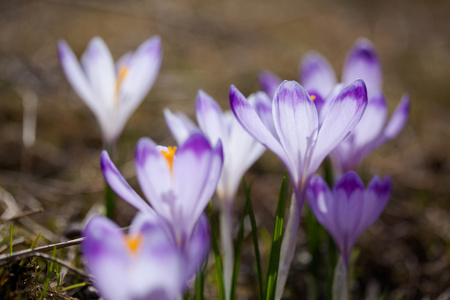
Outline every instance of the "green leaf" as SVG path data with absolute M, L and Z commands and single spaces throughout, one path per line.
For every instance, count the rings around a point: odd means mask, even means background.
M 258 233 L 254 213 L 251 202 L 250 195 L 251 185 L 248 187 L 244 177 L 243 182 L 244 190 L 246 198 L 246 209 L 248 213 L 250 220 L 252 231 L 252 236 L 254 248 L 256 263 L 258 279 L 259 297 L 260 300 L 264 299 L 263 278 L 261 263 L 261 258 L 259 248 L 258 237 Z
M 223 275 L 223 266 L 218 244 L 217 231 L 216 225 L 214 221 L 212 213 L 211 202 L 210 202 L 208 206 L 208 212 L 210 221 L 211 231 L 211 239 L 214 256 L 216 274 L 217 284 L 218 288 L 219 300 L 225 300 L 225 293 Z
M 278 269 L 280 257 L 281 246 L 283 234 L 283 228 L 285 207 L 287 192 L 287 182 L 286 177 L 283 177 L 278 202 L 276 215 L 275 226 L 272 240 L 272 244 L 269 263 L 267 278 L 266 297 L 267 300 L 271 300 L 275 298 L 276 285 L 278 273 Z
M 241 223 L 239 229 L 235 250 L 233 271 L 232 282 L 230 299 L 232 300 L 236 299 L 237 283 L 239 275 L 239 271 L 241 258 L 241 253 L 242 245 L 244 234 L 244 223 L 245 217 L 247 213 L 247 209 L 244 210 L 244 215 L 242 216 Z

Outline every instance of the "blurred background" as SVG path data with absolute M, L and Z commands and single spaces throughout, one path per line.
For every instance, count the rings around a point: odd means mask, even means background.
M 133 155 L 136 142 L 141 136 L 148 136 L 162 144 L 169 145 L 175 143 L 164 123 L 162 110 L 166 107 L 195 116 L 195 96 L 200 88 L 217 100 L 224 110 L 229 108 L 227 91 L 232 83 L 246 95 L 259 90 L 257 76 L 263 69 L 271 70 L 284 79 L 297 80 L 300 57 L 311 50 L 317 50 L 330 60 L 339 77 L 347 53 L 358 37 L 366 37 L 374 43 L 383 65 L 385 93 L 391 113 L 405 91 L 411 98 L 411 113 L 409 121 L 399 136 L 369 156 L 358 171 L 367 184 L 374 174 L 392 176 L 394 184 L 393 195 L 384 214 L 358 241 L 359 255 L 352 285 L 353 299 L 399 299 L 450 299 L 450 125 L 450 1 L 439 0 L 361 1 L 302 0 L 262 1 L 91 0 L 8 0 L 0 2 L 0 210 L 3 219 L 14 213 L 32 211 L 39 212 L 16 221 L 25 242 L 35 240 L 37 232 L 43 235 L 38 244 L 62 241 L 79 229 L 85 216 L 94 205 L 103 203 L 103 178 L 99 169 L 99 157 L 102 147 L 100 130 L 94 115 L 68 84 L 59 64 L 56 48 L 59 39 L 65 39 L 79 58 L 92 37 L 99 36 L 104 39 L 116 60 L 125 52 L 136 49 L 145 39 L 157 34 L 162 38 L 164 57 L 159 76 L 151 91 L 127 124 L 119 140 L 118 151 L 119 167 L 133 186 L 137 187 L 134 175 Z M 272 153 L 266 153 L 246 176 L 253 181 L 252 199 L 260 226 L 272 231 L 277 197 L 284 168 Z M 306 234 L 301 229 L 297 251 L 286 291 L 286 299 L 302 299 L 306 297 L 308 280 L 305 271 Z M 244 250 L 239 299 L 256 299 L 251 243 Z M 119 199 L 117 219 L 125 227 L 133 216 L 134 210 Z M 243 198 L 241 193 L 235 204 L 236 215 L 242 214 Z M 8 227 L 1 226 L 0 239 L 9 239 Z M 214 300 L 214 290 L 209 297 Z

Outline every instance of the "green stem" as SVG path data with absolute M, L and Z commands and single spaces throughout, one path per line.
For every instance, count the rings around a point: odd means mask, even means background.
M 116 198 L 114 193 L 112 189 L 106 181 L 105 182 L 105 200 L 106 216 L 110 219 L 114 219 L 115 207 L 115 202 Z M 115 145 L 113 144 L 105 144 L 104 147 L 105 149 L 108 153 L 112 161 L 113 160 L 114 162 L 115 150 Z
M 348 288 L 348 268 L 342 255 L 341 255 L 335 270 L 333 282 L 333 292 L 332 299 L 335 300 L 347 300 L 349 299 Z

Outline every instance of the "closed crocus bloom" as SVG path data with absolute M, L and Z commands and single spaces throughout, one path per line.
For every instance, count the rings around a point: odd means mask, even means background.
M 351 171 L 343 175 L 336 183 L 331 192 L 327 184 L 321 177 L 317 175 L 313 177 L 307 190 L 307 194 L 308 204 L 319 222 L 326 228 L 333 238 L 340 251 L 346 265 L 348 265 L 348 261 L 351 251 L 361 234 L 372 224 L 376 221 L 384 209 L 390 197 L 392 185 L 390 177 L 381 179 L 376 175 L 371 181 L 365 190 L 363 182 L 355 172 Z
M 109 145 L 114 145 L 122 131 L 125 124 L 131 115 L 143 100 L 155 81 L 162 61 L 162 52 L 160 38 L 156 36 L 145 41 L 134 53 L 130 52 L 126 54 L 115 64 L 108 48 L 101 38 L 93 37 L 81 59 L 81 67 L 76 57 L 65 41 L 59 41 L 58 50 L 62 67 L 69 82 L 77 93 L 91 109 L 100 124 L 104 142 Z
M 140 139 L 137 146 L 135 159 L 137 178 L 140 186 L 148 202 L 144 201 L 129 185 L 114 165 L 106 151 L 101 154 L 101 166 L 104 177 L 113 190 L 123 199 L 141 211 L 146 212 L 154 212 L 167 221 L 177 242 L 181 246 L 189 240 L 195 226 L 216 189 L 223 162 L 222 146 L 220 140 L 213 148 L 202 133 L 192 133 L 180 147 L 161 147 L 148 138 Z
M 196 104 L 196 115 L 199 126 L 199 128 L 182 113 L 173 114 L 167 108 L 164 113 L 167 124 L 178 144 L 183 143 L 190 133 L 199 131 L 203 132 L 212 145 L 220 141 L 222 142 L 224 155 L 224 162 L 221 175 L 217 187 L 217 194 L 221 204 L 221 232 L 222 248 L 224 260 L 224 277 L 226 293 L 228 295 L 231 289 L 231 283 L 234 259 L 233 258 L 233 239 L 232 235 L 233 227 L 232 205 L 240 183 L 244 174 L 248 169 L 262 154 L 266 149 L 243 129 L 231 111 L 224 112 L 213 98 L 204 92 L 200 90 L 197 95 Z M 250 103 L 271 102 L 265 93 L 261 92 L 253 95 L 249 98 Z

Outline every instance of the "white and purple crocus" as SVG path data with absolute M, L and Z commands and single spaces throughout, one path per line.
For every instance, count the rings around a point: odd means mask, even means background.
M 103 216 L 96 216 L 90 220 L 83 234 L 82 249 L 88 270 L 94 277 L 94 285 L 105 300 L 169 300 L 178 299 L 187 288 L 187 283 L 202 264 L 209 249 L 210 240 L 209 227 L 206 218 L 201 218 L 195 228 L 189 241 L 182 248 L 174 241 L 166 222 L 155 214 L 145 213 L 138 213 L 134 219 L 126 235 L 115 223 Z
M 327 60 L 317 52 L 310 52 L 303 58 L 300 67 L 301 82 L 310 95 L 314 95 L 320 107 L 319 115 L 321 119 L 325 117 L 329 106 L 334 98 L 341 89 L 357 79 L 362 79 L 367 86 L 368 102 L 365 112 L 358 125 L 346 139 L 336 147 L 331 156 L 337 177 L 350 170 L 354 170 L 367 155 L 386 142 L 396 137 L 404 126 L 409 115 L 410 101 L 408 96 L 404 95 L 388 122 L 387 120 L 388 109 L 382 89 L 382 73 L 380 60 L 372 43 L 364 38 L 359 38 L 347 56 L 343 70 L 341 83 L 338 83 L 336 74 Z M 260 75 L 260 82 L 265 91 L 270 94 L 274 92 L 281 80 L 273 74 L 267 71 Z
M 301 210 L 304 199 L 304 194 L 310 179 L 325 157 L 354 129 L 361 117 L 367 104 L 367 96 L 366 87 L 363 81 L 357 80 L 346 87 L 335 98 L 329 108 L 325 117 L 321 120 L 315 103 L 310 95 L 301 85 L 294 81 L 285 81 L 281 83 L 275 92 L 272 103 L 264 105 L 261 102 L 253 105 L 232 85 L 230 89 L 230 105 L 236 117 L 243 127 L 257 140 L 273 152 L 283 161 L 289 172 L 294 189 L 295 198 L 291 203 L 290 214 L 282 245 L 276 297 L 280 299 L 294 251 Z
M 101 158 L 101 166 L 104 177 L 116 194 L 142 212 L 155 213 L 168 223 L 174 238 L 181 247 L 189 240 L 193 230 L 216 189 L 223 163 L 222 145 L 220 141 L 213 147 L 202 133 L 193 133 L 177 148 L 159 146 L 148 138 L 141 138 L 137 145 L 135 159 L 137 178 L 140 186 L 148 202 L 142 199 L 128 184 L 111 160 L 107 152 L 103 151 Z
M 93 112 L 99 122 L 105 144 L 110 147 L 114 146 L 128 119 L 145 97 L 156 79 L 162 60 L 162 52 L 160 38 L 156 36 L 145 41 L 134 53 L 130 52 L 121 57 L 115 65 L 108 47 L 100 37 L 93 37 L 81 59 L 81 65 L 67 43 L 62 40 L 58 43 L 59 58 L 63 69 L 69 82 L 79 96 Z

